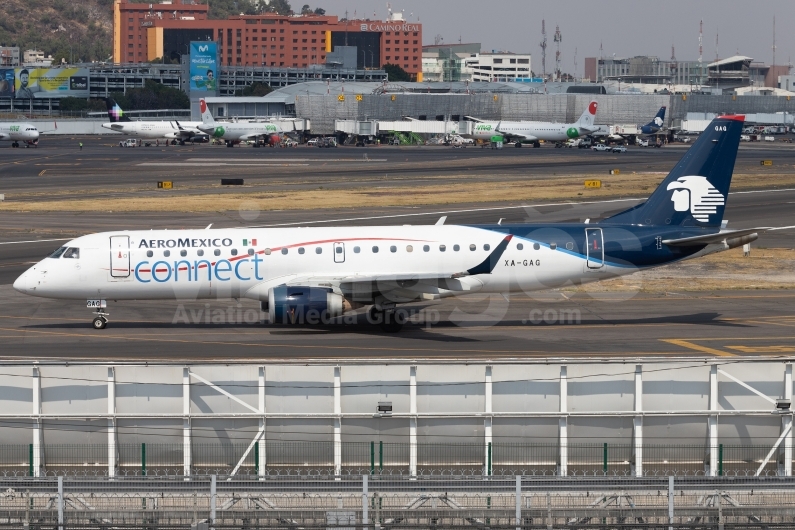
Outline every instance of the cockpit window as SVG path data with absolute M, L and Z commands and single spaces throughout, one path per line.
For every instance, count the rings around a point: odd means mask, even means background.
M 67 247 L 61 247 L 56 250 L 50 255 L 47 257 L 58 259 L 56 258 L 60 258 L 62 254 L 66 251 Z
M 67 251 L 63 254 L 63 258 L 79 259 L 79 248 L 71 247 L 66 250 Z

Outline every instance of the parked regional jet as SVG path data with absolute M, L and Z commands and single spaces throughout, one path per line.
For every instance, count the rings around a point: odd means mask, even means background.
M 163 138 L 178 141 L 182 144 L 186 141 L 208 137 L 205 133 L 198 129 L 200 122 L 157 121 L 133 121 L 129 119 L 119 105 L 111 98 L 105 98 L 108 115 L 110 122 L 102 125 L 102 127 L 108 129 L 128 135 L 134 135 L 149 138 Z
M 593 125 L 598 105 L 596 101 L 591 101 L 586 109 L 577 121 L 570 124 L 550 122 L 526 121 L 486 121 L 478 120 L 474 126 L 473 133 L 468 136 L 475 139 L 489 140 L 496 136 L 503 136 L 508 143 L 515 143 L 515 147 L 521 147 L 522 142 L 530 142 L 536 147 L 540 147 L 540 140 L 556 142 L 562 142 L 595 132 L 600 128 Z
M 401 324 L 395 306 L 420 300 L 432 300 L 477 292 L 488 293 L 525 292 L 598 281 L 733 248 L 755 240 L 764 227 L 727 231 L 723 219 L 744 117 L 726 116 L 715 119 L 645 203 L 595 223 L 465 225 L 263 228 L 185 230 L 115 231 L 86 235 L 70 241 L 21 275 L 12 286 L 24 294 L 48 298 L 86 300 L 88 307 L 97 309 L 92 325 L 99 330 L 107 325 L 106 301 L 199 299 L 244 297 L 260 301 L 273 323 L 293 324 L 337 316 L 368 305 L 372 316 L 381 318 L 387 330 L 398 330 Z
M 647 136 L 656 134 L 663 127 L 666 111 L 666 107 L 662 106 L 652 120 L 647 124 L 642 126 L 638 125 L 631 133 L 621 132 L 616 132 L 607 136 L 611 139 L 616 140 L 622 140 L 628 137 L 633 143 L 638 136 Z
M 39 133 L 37 127 L 29 123 L 15 122 L 2 122 L 0 125 L 0 141 L 12 141 L 11 147 L 18 148 L 21 142 L 25 143 L 26 147 L 38 145 Z
M 235 144 L 245 141 L 252 140 L 258 141 L 263 140 L 272 145 L 278 144 L 281 140 L 279 135 L 283 132 L 277 124 L 264 122 L 216 122 L 208 108 L 204 99 L 200 99 L 200 107 L 202 119 L 202 124 L 199 125 L 199 129 L 215 138 L 225 140 L 227 147 L 231 147 Z

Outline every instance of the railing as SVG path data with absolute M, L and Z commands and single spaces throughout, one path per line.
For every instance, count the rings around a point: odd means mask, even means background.
M 109 462 L 113 462 L 113 475 L 118 476 L 228 475 L 237 468 L 237 475 L 331 477 L 337 475 L 411 476 L 411 445 L 406 443 L 346 442 L 340 444 L 339 456 L 335 461 L 335 444 L 331 442 L 301 442 L 268 440 L 253 444 L 193 444 L 186 451 L 182 444 L 119 444 L 109 451 L 109 445 L 42 445 L 34 456 L 34 445 L 0 445 L 0 476 L 69 476 L 100 477 L 109 475 Z M 552 477 L 561 474 L 561 448 L 556 444 L 462 444 L 421 444 L 416 447 L 416 475 L 422 477 L 521 476 Z M 569 443 L 566 448 L 565 475 L 583 477 L 636 477 L 634 446 L 627 444 L 587 444 Z M 665 445 L 643 445 L 641 475 L 646 476 L 704 476 L 709 474 L 710 449 L 703 445 Z M 770 446 L 721 445 L 715 448 L 717 467 L 713 475 L 739 477 L 754 476 L 770 452 Z M 762 468 L 760 475 L 774 476 L 780 473 L 778 455 L 773 455 Z

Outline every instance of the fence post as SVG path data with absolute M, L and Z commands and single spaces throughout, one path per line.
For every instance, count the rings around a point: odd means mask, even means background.
M 64 530 L 64 491 L 63 476 L 59 474 L 58 479 L 58 507 L 57 505 L 58 513 L 58 530 Z
M 608 444 L 606 441 L 603 446 L 603 471 L 606 476 L 608 469 Z
M 142 442 L 141 447 L 141 462 L 142 476 L 146 476 L 146 444 Z
M 719 444 L 718 459 L 718 476 L 723 476 L 723 444 Z
M 668 495 L 668 506 L 669 526 L 669 530 L 673 530 L 674 518 L 674 475 L 669 476 Z
M 215 528 L 216 514 L 216 503 L 217 495 L 216 493 L 217 477 L 214 473 L 211 477 L 210 504 L 210 524 L 211 528 Z
M 489 441 L 488 446 L 487 475 L 490 476 L 492 475 L 492 443 L 490 442 Z
M 32 477 L 33 475 L 33 467 L 34 463 L 33 454 L 33 443 L 29 444 L 29 467 L 28 476 Z
M 369 507 L 368 502 L 368 475 L 363 475 L 362 478 L 362 527 L 365 528 L 369 525 L 369 516 L 368 511 Z
M 379 440 L 379 474 L 383 474 L 383 442 Z
M 521 505 L 522 493 L 521 476 L 517 475 L 516 478 L 515 511 L 516 525 L 516 530 L 521 530 Z
M 255 475 L 259 476 L 259 441 L 256 442 L 254 446 L 254 465 Z
M 374 474 L 375 466 L 375 450 L 374 441 L 370 441 L 370 474 L 372 475 Z

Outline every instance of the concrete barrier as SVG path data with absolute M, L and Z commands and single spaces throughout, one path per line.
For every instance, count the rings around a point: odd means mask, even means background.
M 102 124 L 107 122 L 107 120 L 91 120 L 87 119 L 73 120 L 25 120 L 29 123 L 35 125 L 43 136 L 56 135 L 112 135 L 121 136 L 121 134 L 107 129 L 102 128 Z

